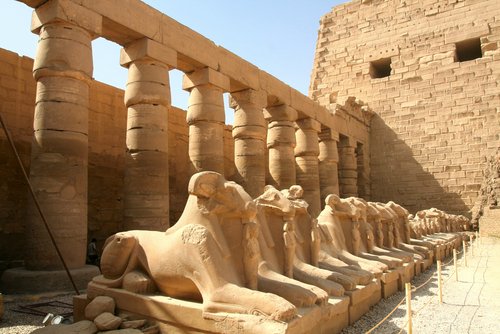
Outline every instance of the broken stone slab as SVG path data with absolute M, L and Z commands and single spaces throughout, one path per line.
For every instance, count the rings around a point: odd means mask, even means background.
M 113 298 L 105 296 L 98 296 L 89 303 L 85 309 L 85 318 L 92 321 L 96 319 L 96 317 L 103 313 L 107 312 L 113 314 L 115 310 L 115 302 Z
M 104 312 L 95 318 L 94 321 L 95 324 L 99 330 L 107 330 L 105 331 L 118 329 L 121 323 L 122 323 L 122 319 L 109 312 Z

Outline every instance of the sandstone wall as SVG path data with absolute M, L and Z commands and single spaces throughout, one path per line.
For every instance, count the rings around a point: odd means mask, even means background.
M 434 206 L 449 212 L 465 213 L 472 207 L 478 195 L 486 161 L 500 145 L 500 47 L 500 3 L 496 0 L 375 0 L 371 1 L 355 1 L 336 7 L 321 19 L 315 60 L 309 96 L 326 106 L 349 95 L 365 100 L 377 115 L 372 119 L 371 136 L 371 162 L 372 200 L 384 201 L 393 200 L 413 211 Z M 455 43 L 466 48 L 475 42 L 480 48 L 481 58 L 458 62 Z M 390 59 L 390 76 L 371 78 L 384 75 L 383 68 Z
M 89 181 L 88 200 L 89 238 L 96 237 L 100 245 L 110 235 L 120 230 L 123 211 L 123 187 L 125 144 L 126 112 L 123 101 L 124 91 L 94 80 L 90 92 L 89 140 Z M 29 168 L 35 93 L 35 82 L 32 76 L 33 60 L 0 48 L 0 112 L 8 126 L 25 166 Z M 0 270 L 12 265 L 11 261 L 23 259 L 24 251 L 23 221 L 28 191 L 20 171 L 3 132 L 0 128 Z M 181 216 L 187 198 L 188 172 L 188 129 L 185 119 L 185 111 L 174 107 L 169 115 L 170 220 L 172 224 Z M 234 174 L 233 143 L 229 125 L 225 132 L 225 168 L 227 177 Z

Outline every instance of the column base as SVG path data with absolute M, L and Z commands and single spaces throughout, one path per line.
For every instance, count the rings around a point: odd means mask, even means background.
M 36 271 L 28 270 L 23 267 L 7 269 L 0 278 L 0 290 L 5 294 L 32 294 L 50 292 L 54 292 L 73 291 L 74 289 L 69 279 L 65 270 L 45 271 Z M 100 269 L 96 266 L 90 265 L 86 265 L 82 267 L 70 270 L 75 284 L 79 290 L 83 290 L 87 288 L 87 284 L 96 276 L 100 274 Z

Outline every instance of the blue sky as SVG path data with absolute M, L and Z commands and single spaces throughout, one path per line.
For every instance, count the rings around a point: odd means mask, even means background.
M 313 62 L 319 19 L 334 6 L 346 1 L 334 0 L 250 0 L 146 0 L 148 4 L 247 60 L 305 94 L 307 94 Z M 0 12 L 0 48 L 8 49 L 23 55 L 34 57 L 38 37 L 30 32 L 31 8 L 14 0 L 2 0 Z M 127 71 L 119 65 L 119 54 L 120 46 L 103 39 L 98 39 L 93 42 L 94 63 L 94 79 L 123 89 L 126 83 Z M 174 70 L 171 75 L 172 104 L 181 108 L 186 108 L 188 95 L 181 88 L 182 73 Z M 232 124 L 232 110 L 226 110 L 227 117 L 226 122 Z

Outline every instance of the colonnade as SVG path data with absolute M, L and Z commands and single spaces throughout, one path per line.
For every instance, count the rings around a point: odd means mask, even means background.
M 225 121 L 223 94 L 230 93 L 230 105 L 235 111 L 233 134 L 235 149 L 234 160 L 238 179 L 251 196 L 255 197 L 261 194 L 266 183 L 282 189 L 298 183 L 304 188 L 304 198 L 310 205 L 311 214 L 316 215 L 320 212 L 324 197 L 331 192 L 350 197 L 357 195 L 357 178 L 356 139 L 331 128 L 329 123 L 307 116 L 312 113 L 304 108 L 315 107 L 312 101 L 302 109 L 292 105 L 290 99 L 274 95 L 268 90 L 234 85 L 235 79 L 215 69 L 195 63 L 179 65 L 179 52 L 146 36 L 125 44 L 121 52 L 120 63 L 129 70 L 124 102 L 127 109 L 126 152 L 124 191 L 124 229 L 165 230 L 169 225 L 168 118 L 171 102 L 170 98 L 169 69 L 179 69 L 185 72 L 182 88 L 189 92 L 186 120 L 189 127 L 189 157 L 192 173 L 208 170 L 224 173 L 224 153 L 223 136 Z M 37 82 L 37 93 L 31 163 L 30 178 L 43 206 L 70 268 L 78 268 L 85 264 L 87 220 L 87 179 L 89 84 L 92 77 L 92 58 L 91 41 L 104 33 L 102 17 L 85 8 L 86 22 L 77 22 L 78 16 L 67 17 L 64 11 L 53 10 L 54 15 L 38 15 L 32 28 L 40 37 L 34 68 L 34 76 Z M 34 210 L 30 208 L 27 221 L 29 256 L 26 265 L 28 269 L 59 268 L 59 261 L 55 255 L 47 256 L 50 251 L 49 240 L 45 238 Z M 60 6 L 58 1 L 49 1 L 47 6 Z

